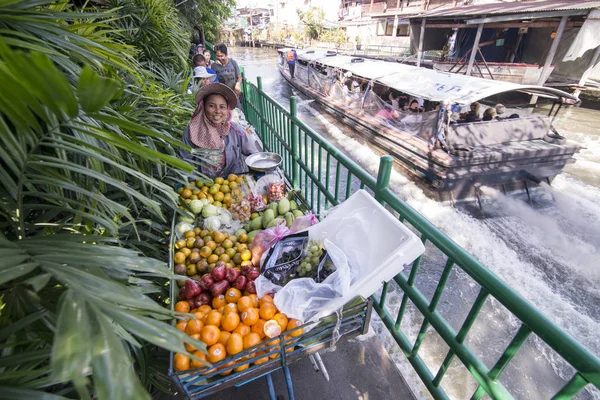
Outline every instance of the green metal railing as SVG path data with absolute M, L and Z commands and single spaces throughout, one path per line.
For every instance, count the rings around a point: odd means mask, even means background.
M 538 337 L 574 368 L 574 375 L 553 395 L 554 399 L 565 399 L 573 397 L 589 384 L 600 389 L 600 360 L 570 336 L 542 315 L 539 311 L 421 215 L 400 199 L 388 188 L 392 167 L 392 158 L 388 155 L 381 157 L 377 179 L 371 175 L 314 131 L 296 116 L 296 98 L 291 96 L 289 112 L 262 90 L 262 82 L 259 76 L 256 86 L 244 79 L 244 99 L 242 104 L 248 121 L 255 127 L 266 148 L 283 156 L 282 167 L 287 178 L 300 192 L 305 201 L 317 215 L 348 198 L 352 193 L 360 188 L 368 190 L 384 205 L 398 215 L 399 220 L 412 226 L 418 233 L 423 243 L 428 243 L 426 252 L 443 252 L 446 263 L 430 301 L 415 284 L 423 255 L 413 262 L 408 276 L 403 272 L 394 277 L 393 281 L 384 283 L 380 295 L 374 295 L 374 307 L 385 325 L 433 397 L 437 399 L 447 399 L 448 395 L 442 387 L 442 381 L 456 357 L 473 377 L 478 385 L 470 398 L 479 400 L 486 394 L 495 399 L 508 399 L 513 398 L 506 387 L 499 382 L 502 373 L 532 334 Z M 519 320 L 519 327 L 508 345 L 490 369 L 464 342 L 489 297 L 500 303 Z M 437 309 L 452 271 L 460 269 L 479 285 L 479 293 L 457 333 Z M 432 327 L 449 348 L 443 361 L 437 371 L 431 371 L 419 354 L 427 333 Z M 421 313 L 424 319 L 415 341 L 411 342 L 401 327 L 409 302 Z M 398 312 L 393 313 L 387 300 L 392 284 L 396 284 L 403 294 Z

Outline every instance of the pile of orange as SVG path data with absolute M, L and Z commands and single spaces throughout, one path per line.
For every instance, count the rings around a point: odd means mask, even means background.
M 219 231 L 211 231 L 195 228 L 192 230 L 186 231 L 183 238 L 175 242 L 176 251 L 174 254 L 175 272 L 179 274 L 191 276 L 204 274 L 211 271 L 219 262 L 223 262 L 227 268 L 240 268 L 247 265 L 252 266 L 251 260 L 252 254 L 249 248 L 249 244 L 248 235 L 244 233 L 237 236 Z
M 205 183 L 198 181 L 189 182 L 188 185 L 180 187 L 177 191 L 182 199 L 189 204 L 192 200 L 203 199 L 208 199 L 213 205 L 227 209 L 235 202 L 240 200 L 242 196 L 241 185 L 244 183 L 243 178 L 231 173 L 227 178 L 219 177 L 215 178 L 213 183 Z
M 207 355 L 187 342 L 185 346 L 189 352 L 203 360 L 212 364 L 217 363 L 230 356 L 234 356 L 242 351 L 265 341 L 272 341 L 271 345 L 277 343 L 278 339 L 274 339 L 282 333 L 293 329 L 301 325 L 300 320 L 288 319 L 286 315 L 278 311 L 271 297 L 266 295 L 259 300 L 255 294 L 244 295 L 237 289 L 231 288 L 223 295 L 213 298 L 212 306 L 206 305 L 191 310 L 187 301 L 181 301 L 175 304 L 175 311 L 183 313 L 191 313 L 195 317 L 185 321 L 178 321 L 177 328 L 191 337 L 205 343 L 207 347 Z M 184 371 L 189 369 L 206 367 L 206 365 L 182 353 L 177 353 L 174 357 L 174 371 Z M 249 368 L 250 363 L 242 363 L 249 358 L 245 358 L 227 363 L 221 367 L 221 375 L 228 375 L 233 371 L 238 372 Z M 297 329 L 285 336 L 286 341 L 299 336 L 303 333 L 303 329 Z M 272 358 L 278 357 L 279 352 L 256 360 L 254 364 L 262 364 Z M 290 345 L 286 352 L 293 352 L 294 346 Z M 252 356 L 252 358 L 267 353 L 263 351 Z

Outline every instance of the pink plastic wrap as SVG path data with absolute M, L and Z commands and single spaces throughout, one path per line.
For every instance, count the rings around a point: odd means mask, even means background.
M 306 214 L 306 215 L 296 218 L 292 224 L 290 228 L 290 234 L 295 233 L 308 228 L 318 223 L 319 222 L 316 216 L 311 213 Z
M 266 205 L 262 196 L 260 195 L 255 195 L 253 194 L 248 196 L 248 199 L 250 203 L 251 209 L 252 212 L 256 212 L 264 210 L 266 207 Z
M 255 266 L 259 266 L 262 255 L 265 252 L 272 246 L 283 238 L 291 233 L 289 229 L 286 226 L 285 221 L 282 221 L 274 227 L 266 229 L 258 233 L 254 238 L 251 245 L 252 258 L 252 262 Z
M 267 191 L 268 191 L 268 196 L 269 202 L 275 202 L 281 200 L 285 195 L 285 186 L 284 182 L 276 182 L 278 183 L 273 183 L 269 184 Z

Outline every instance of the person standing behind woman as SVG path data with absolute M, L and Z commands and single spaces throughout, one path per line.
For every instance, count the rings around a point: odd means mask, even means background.
M 251 154 L 261 151 L 260 145 L 249 136 L 243 128 L 232 122 L 232 111 L 238 101 L 234 92 L 228 87 L 220 83 L 210 83 L 200 89 L 196 95 L 197 107 L 188 126 L 184 130 L 182 140 L 184 144 L 192 148 L 192 152 L 181 149 L 179 153 L 181 158 L 197 166 L 199 172 L 212 178 L 247 172 L 248 168 L 245 163 L 245 158 Z
M 212 68 L 217 75 L 219 82 L 224 84 L 235 92 L 238 97 L 241 93 L 241 88 L 242 78 L 239 66 L 235 60 L 228 57 L 228 50 L 226 44 L 220 44 L 215 47 L 217 62 L 212 63 Z
M 206 63 L 206 67 L 212 69 L 212 65 L 213 61 L 211 59 L 211 55 L 210 50 L 206 49 L 205 49 L 203 53 Z
M 288 52 L 287 57 L 287 61 L 290 73 L 291 78 L 294 79 L 295 65 L 297 58 L 297 54 L 294 48 L 291 48 Z

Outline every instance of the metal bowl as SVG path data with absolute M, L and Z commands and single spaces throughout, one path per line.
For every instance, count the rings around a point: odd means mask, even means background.
M 245 161 L 249 168 L 253 170 L 263 172 L 270 171 L 275 169 L 281 164 L 282 160 L 281 156 L 275 153 L 267 152 L 258 152 L 260 153 L 255 153 L 247 157 Z

